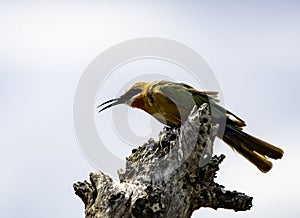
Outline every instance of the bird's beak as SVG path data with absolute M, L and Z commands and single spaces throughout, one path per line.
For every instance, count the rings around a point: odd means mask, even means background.
M 121 98 L 117 98 L 109 100 L 103 103 L 96 107 L 99 108 L 105 105 L 107 106 L 104 107 L 98 111 L 99 113 L 106 109 L 111 107 L 117 105 L 124 103 L 125 103 L 125 100 L 120 97 Z M 105 104 L 107 104 L 110 103 L 112 104 L 107 105 Z

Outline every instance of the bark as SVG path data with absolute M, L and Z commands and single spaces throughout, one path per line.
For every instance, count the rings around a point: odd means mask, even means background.
M 129 217 L 178 217 L 182 218 L 191 216 L 194 211 L 202 207 L 209 207 L 215 209 L 221 208 L 230 209 L 237 211 L 242 211 L 249 210 L 252 205 L 252 198 L 242 193 L 235 191 L 226 191 L 225 187 L 214 182 L 220 164 L 226 156 L 212 156 L 213 143 L 217 130 L 217 126 L 212 126 L 208 106 L 205 104 L 198 109 L 194 108 L 188 119 L 180 129 L 173 129 L 166 127 L 160 132 L 158 142 L 151 139 L 143 145 L 133 150 L 131 155 L 126 158 L 126 165 L 125 170 L 118 170 L 120 182 L 114 181 L 107 175 L 101 172 L 95 172 L 90 174 L 90 183 L 86 181 L 82 182 L 78 182 L 74 184 L 75 194 L 81 198 L 85 205 L 85 218 L 114 217 Z

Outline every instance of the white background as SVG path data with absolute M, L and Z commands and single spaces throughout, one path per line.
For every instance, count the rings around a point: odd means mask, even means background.
M 286 217 L 295 218 L 300 216 L 300 210 L 298 201 L 300 178 L 298 166 L 300 108 L 299 98 L 300 90 L 300 42 L 300 4 L 296 1 L 213 1 L 206 1 L 125 1 L 0 1 L 0 94 L 1 102 L 0 143 L 1 147 L 0 158 L 0 217 L 10 218 L 15 217 L 43 217 L 47 218 L 84 217 L 84 208 L 80 199 L 73 194 L 72 184 L 77 181 L 87 179 L 90 171 L 95 170 L 84 157 L 79 148 L 73 128 L 72 109 L 75 90 L 81 75 L 89 63 L 104 50 L 118 43 L 133 38 L 149 36 L 170 38 L 190 46 L 206 59 L 215 72 L 221 85 L 227 108 L 234 112 L 247 121 L 246 131 L 282 147 L 286 151 L 283 159 L 274 163 L 274 168 L 267 174 L 263 174 L 225 145 L 218 152 L 227 156 L 218 175 L 218 182 L 225 185 L 227 189 L 242 191 L 253 197 L 254 206 L 250 211 L 237 213 L 225 210 L 202 209 L 194 213 L 192 217 L 254 217 L 258 218 L 275 217 Z M 106 100 L 115 96 L 101 96 Z

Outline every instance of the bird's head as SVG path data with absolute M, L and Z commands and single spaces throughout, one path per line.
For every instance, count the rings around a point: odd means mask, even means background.
M 125 92 L 125 93 L 118 98 L 115 98 L 107 101 L 99 105 L 97 108 L 104 106 L 103 108 L 99 110 L 99 113 L 104 110 L 113 106 L 121 104 L 125 104 L 133 107 L 135 106 L 134 104 L 136 103 L 139 98 L 142 91 L 147 87 L 149 83 L 147 82 L 137 82 L 128 89 Z

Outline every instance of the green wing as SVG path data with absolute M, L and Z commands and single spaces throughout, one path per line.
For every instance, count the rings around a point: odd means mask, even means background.
M 166 83 L 157 87 L 159 92 L 160 92 L 171 101 L 178 107 L 183 108 L 189 110 L 191 110 L 195 104 L 199 105 L 198 104 L 193 97 L 193 95 L 188 89 L 183 86 L 179 84 L 173 83 Z
M 217 95 L 219 93 L 212 91 L 206 92 L 202 92 L 197 90 L 190 86 L 183 83 L 176 83 L 165 81 L 161 81 L 155 88 L 154 86 L 155 92 L 159 92 L 165 96 L 171 101 L 178 107 L 190 111 L 195 105 L 200 106 L 204 103 L 208 103 L 211 109 L 212 116 L 218 121 L 225 120 L 229 120 L 235 124 L 236 126 L 241 127 L 245 126 L 245 122 L 241 119 L 232 113 L 216 103 L 218 102 Z

